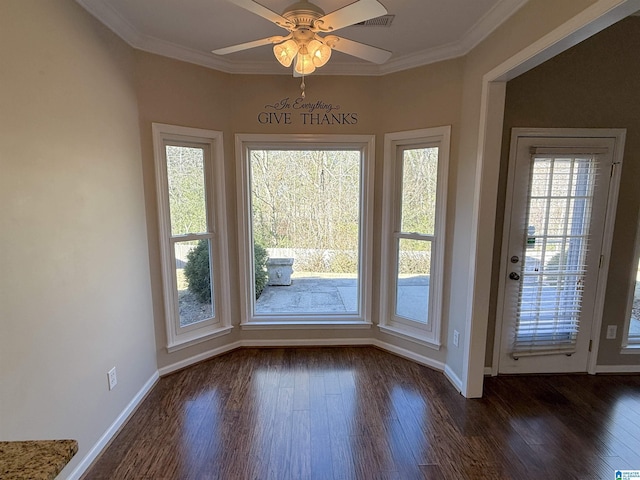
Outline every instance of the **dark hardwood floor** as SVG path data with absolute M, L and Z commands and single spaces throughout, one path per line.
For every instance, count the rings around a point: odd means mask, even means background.
M 615 479 L 614 469 L 640 469 L 640 375 L 614 376 L 506 376 L 486 379 L 484 399 L 466 400 L 448 383 L 443 374 L 373 348 L 295 348 L 287 349 L 246 349 L 235 351 L 161 379 L 125 427 L 85 476 L 85 480 L 102 479 L 225 479 L 323 479 Z

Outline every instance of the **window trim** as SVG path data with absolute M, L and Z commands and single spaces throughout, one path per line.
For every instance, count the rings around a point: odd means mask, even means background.
M 241 329 L 294 329 L 310 327 L 317 329 L 332 328 L 336 326 L 347 328 L 367 328 L 371 326 L 373 215 L 375 148 L 375 135 L 304 134 L 235 134 L 236 165 L 238 182 L 237 201 L 239 265 L 241 314 Z M 314 315 L 255 315 L 253 311 L 253 265 L 250 202 L 249 158 L 247 154 L 249 149 L 294 148 L 324 147 L 331 148 L 359 149 L 362 153 L 360 251 L 359 278 L 360 282 L 359 313 L 338 315 L 334 314 Z
M 634 259 L 631 265 L 630 283 L 628 292 L 627 307 L 626 309 L 621 348 L 621 353 L 626 354 L 640 354 L 640 338 L 633 341 L 629 341 L 629 334 L 631 323 L 631 318 L 633 303 L 635 296 L 635 288 L 637 272 L 640 260 L 640 213 L 639 213 L 635 238 Z
M 444 260 L 446 240 L 446 216 L 451 126 L 442 126 L 429 128 L 385 134 L 384 142 L 383 215 L 382 225 L 381 248 L 380 315 L 379 328 L 382 332 L 410 340 L 416 343 L 436 349 L 441 347 Z M 401 200 L 401 179 L 398 154 L 409 146 L 439 146 L 437 175 L 435 224 L 432 245 L 432 267 L 430 281 L 428 323 L 424 324 L 397 317 L 393 310 L 395 303 L 395 276 L 397 259 L 396 246 L 396 228 L 399 223 Z
M 157 123 L 152 123 L 158 216 L 163 295 L 168 353 L 232 332 L 229 315 L 229 272 L 225 197 L 223 133 L 216 131 Z M 214 315 L 211 319 L 184 327 L 180 327 L 176 292 L 174 238 L 171 231 L 165 145 L 172 142 L 187 146 L 204 147 L 206 213 L 209 226 L 205 236 L 210 240 L 213 268 L 212 276 L 214 301 Z M 190 240 L 193 235 L 185 235 L 180 241 Z

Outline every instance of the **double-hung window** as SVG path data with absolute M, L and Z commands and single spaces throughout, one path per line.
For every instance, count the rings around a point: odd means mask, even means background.
M 383 332 L 402 337 L 436 348 L 440 347 L 440 340 L 446 201 L 446 191 L 450 134 L 450 127 L 440 127 L 385 135 L 384 205 L 382 248 L 381 314 L 380 328 Z
M 228 275 L 224 199 L 224 185 L 222 133 L 218 132 L 159 124 L 153 124 L 154 147 L 165 313 L 167 333 L 167 349 L 171 351 L 229 332 L 231 328 L 227 314 L 228 296 Z

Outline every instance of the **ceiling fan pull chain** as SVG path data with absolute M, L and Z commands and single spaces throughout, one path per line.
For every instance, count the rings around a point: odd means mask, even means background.
M 302 77 L 302 81 L 300 86 L 301 90 L 301 95 L 302 99 L 305 99 L 305 87 L 306 87 L 304 79 L 304 74 Z

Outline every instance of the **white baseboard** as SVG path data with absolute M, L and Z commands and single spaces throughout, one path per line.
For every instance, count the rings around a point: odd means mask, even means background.
M 311 347 L 334 346 L 353 346 L 372 345 L 372 338 L 342 338 L 340 339 L 289 339 L 285 340 L 281 339 L 271 340 L 244 340 L 241 342 L 243 347 Z
M 443 362 L 437 361 L 423 355 L 418 354 L 412 351 L 378 340 L 373 340 L 369 339 L 369 344 L 380 348 L 386 351 L 429 367 L 442 372 L 445 370 L 445 366 Z
M 159 375 L 164 376 L 195 364 L 223 354 L 241 347 L 293 347 L 316 346 L 335 346 L 364 345 L 371 344 L 371 339 L 322 339 L 318 340 L 300 339 L 296 339 L 280 340 L 277 339 L 273 340 L 245 340 L 239 341 L 210 350 L 166 366 L 159 369 Z
M 485 367 L 484 370 L 484 375 L 487 376 L 492 376 L 494 375 L 492 367 Z
M 67 478 L 70 480 L 78 480 L 85 472 L 126 422 L 159 379 L 159 373 L 156 371 L 143 386 L 96 443 L 89 451 Z
M 601 373 L 615 374 L 616 373 L 640 373 L 640 365 L 602 365 L 598 366 L 597 365 L 595 370 L 596 374 Z
M 446 365 L 444 369 L 444 375 L 456 389 L 459 393 L 462 393 L 463 387 L 462 381 L 461 380 L 453 370 L 447 365 Z
M 216 348 L 207 351 L 172 364 L 166 366 L 159 369 L 158 372 L 161 377 L 197 363 L 228 352 L 241 347 L 243 342 L 238 341 Z
M 210 350 L 158 369 L 161 377 L 200 362 L 242 347 L 311 347 L 334 346 L 375 346 L 389 352 L 442 372 L 446 369 L 443 363 L 430 358 L 376 339 L 368 338 L 344 338 L 340 339 L 302 339 L 244 340 Z

